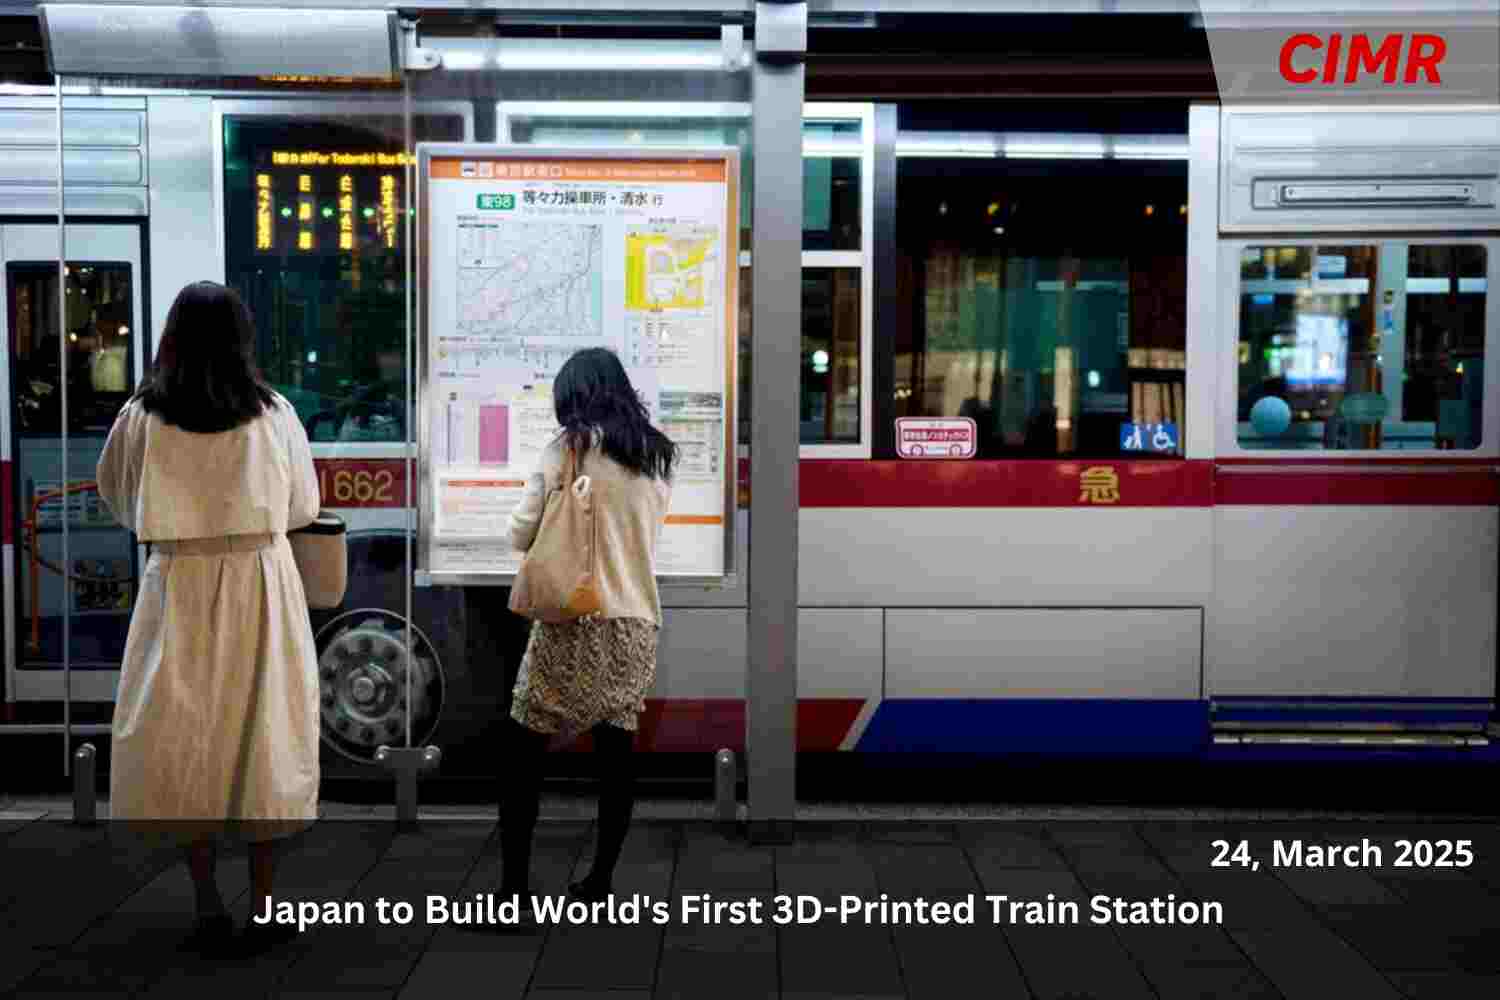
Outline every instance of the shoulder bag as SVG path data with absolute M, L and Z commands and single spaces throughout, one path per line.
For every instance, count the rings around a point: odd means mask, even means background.
M 595 564 L 597 552 L 593 485 L 589 476 L 579 475 L 578 454 L 569 447 L 564 471 L 557 488 L 549 492 L 537 534 L 526 554 L 512 586 L 509 609 L 531 620 L 553 623 L 568 622 L 602 610 Z
M 342 518 L 329 511 L 320 511 L 318 518 L 306 526 L 288 532 L 287 536 L 302 579 L 309 607 L 315 609 L 330 609 L 338 607 L 344 599 L 347 582 L 347 566 L 346 525 Z

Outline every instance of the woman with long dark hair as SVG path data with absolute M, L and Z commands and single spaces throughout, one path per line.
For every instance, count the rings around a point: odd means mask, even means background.
M 563 624 L 534 623 L 513 692 L 511 717 L 507 721 L 506 786 L 502 793 L 502 896 L 519 896 L 524 910 L 530 899 L 529 858 L 538 809 L 541 756 L 550 742 L 562 743 L 585 731 L 592 735 L 600 778 L 596 850 L 589 876 L 569 888 L 574 897 L 592 901 L 607 898 L 633 810 L 632 746 L 645 696 L 654 681 L 661 615 L 655 568 L 656 546 L 670 500 L 670 484 L 677 447 L 655 428 L 618 358 L 608 350 L 593 347 L 574 354 L 561 369 L 553 385 L 555 416 L 562 430 L 544 452 L 509 526 L 513 547 L 524 552 L 534 542 L 548 494 L 561 487 L 570 449 L 576 456 L 576 474 L 589 477 L 594 497 L 601 612 Z
M 183 840 L 196 893 L 195 943 L 213 951 L 229 945 L 234 930 L 215 881 L 216 844 L 230 828 L 249 841 L 252 915 L 264 912 L 272 890 L 277 842 L 316 820 L 320 776 L 317 662 L 304 588 L 285 533 L 314 521 L 319 513 L 319 488 L 305 431 L 292 406 L 265 383 L 253 362 L 254 328 L 249 311 L 234 290 L 208 281 L 184 287 L 169 311 L 153 370 L 115 420 L 97 468 L 98 491 L 117 519 L 151 547 L 130 624 L 113 720 L 110 797 L 112 819 L 166 825 Z M 277 925 L 248 923 L 243 943 L 257 949 L 290 935 Z

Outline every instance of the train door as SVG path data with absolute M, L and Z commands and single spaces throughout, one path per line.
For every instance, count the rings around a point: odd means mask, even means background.
M 76 703 L 100 703 L 105 719 L 114 696 L 141 558 L 130 533 L 116 524 L 94 486 L 96 466 L 114 418 L 135 385 L 142 363 L 143 272 L 142 229 L 137 223 L 67 225 L 62 310 L 59 306 L 58 226 L 32 223 L 0 225 L 0 271 L 3 275 L 0 321 L 8 356 L 6 444 L 10 457 L 5 557 L 6 706 L 26 718 L 28 703 L 48 702 L 55 707 L 64 697 L 64 666 L 71 668 L 71 699 Z
M 1493 291 L 1500 279 L 1496 177 L 1500 175 L 1500 121 L 1492 109 L 1309 112 L 1236 108 L 1223 114 L 1218 271 L 1220 322 L 1216 434 L 1215 627 L 1211 633 L 1209 678 L 1216 732 L 1222 741 L 1368 742 L 1377 738 L 1441 744 L 1481 739 L 1494 704 L 1500 540 L 1495 472 L 1500 456 L 1500 373 L 1493 359 L 1500 317 Z

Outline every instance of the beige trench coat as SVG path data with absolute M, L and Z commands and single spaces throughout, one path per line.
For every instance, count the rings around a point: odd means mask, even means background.
M 311 522 L 319 512 L 318 483 L 305 430 L 290 404 L 280 397 L 263 415 L 228 432 L 200 435 L 169 425 L 134 402 L 122 409 L 110 434 L 96 471 L 100 495 L 119 521 L 145 542 L 261 534 L 277 536 L 269 548 L 213 554 L 168 554 L 155 548 L 145 567 L 128 634 L 113 721 L 110 791 L 113 820 L 265 820 L 244 830 L 252 840 L 295 832 L 316 818 L 320 771 L 317 661 L 303 586 L 285 532 Z

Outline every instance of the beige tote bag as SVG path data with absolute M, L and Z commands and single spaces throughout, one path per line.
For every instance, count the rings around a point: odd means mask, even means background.
M 548 623 L 567 622 L 602 610 L 594 568 L 597 555 L 597 534 L 595 529 L 593 484 L 589 477 L 578 475 L 578 455 L 570 447 L 560 486 L 549 493 L 536 537 L 525 556 L 512 587 L 509 606 L 512 611 L 527 618 Z
M 302 579 L 309 607 L 320 610 L 337 608 L 344 599 L 347 583 L 347 566 L 346 523 L 337 515 L 328 511 L 320 511 L 318 518 L 308 525 L 288 532 L 287 537 Z

